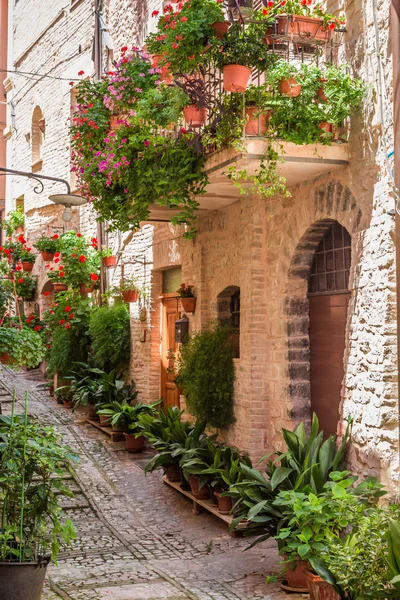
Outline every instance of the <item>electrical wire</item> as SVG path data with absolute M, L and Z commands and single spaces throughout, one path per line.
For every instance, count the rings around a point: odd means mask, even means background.
M 44 78 L 48 78 L 56 80 L 69 81 L 80 81 L 80 79 L 52 76 L 47 74 L 43 74 L 31 72 L 27 72 L 15 70 L 1 69 L 0 68 L 0 72 L 16 74 L 16 75 L 27 76 L 34 76 L 38 77 L 42 79 Z M 76 53 L 75 55 L 72 56 L 76 56 Z

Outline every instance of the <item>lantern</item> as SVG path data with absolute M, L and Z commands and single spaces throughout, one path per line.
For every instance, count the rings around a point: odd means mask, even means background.
M 187 316 L 183 314 L 183 317 L 175 322 L 175 342 L 178 343 L 184 343 L 187 339 L 189 332 L 189 320 Z

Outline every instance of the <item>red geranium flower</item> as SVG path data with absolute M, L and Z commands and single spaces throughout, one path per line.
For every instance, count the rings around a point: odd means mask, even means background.
M 42 326 L 38 325 L 34 327 L 35 332 L 36 331 L 40 331 L 42 328 Z
M 18 283 L 21 284 L 23 284 L 25 282 L 24 278 L 20 278 L 19 280 L 18 278 Z
M 59 277 L 61 278 L 65 277 L 65 273 L 62 271 L 59 272 Z
M 59 239 L 59 235 L 57 233 L 53 235 L 52 238 L 55 239 Z
M 23 235 L 21 235 L 18 237 L 18 241 L 23 244 L 26 244 L 26 241 Z
M 66 312 L 70 312 L 71 310 L 71 305 L 70 307 L 69 305 L 65 307 L 64 311 Z
M 54 258 L 54 263 L 59 263 L 60 259 L 61 258 Z
M 50 295 L 50 291 L 47 291 L 43 293 L 43 296 L 47 296 Z
M 181 22 L 185 22 L 189 19 L 185 16 L 184 16 L 180 18 L 180 19 Z
M 69 323 L 68 322 L 65 326 L 65 329 L 70 329 L 70 327 L 71 327 Z
M 60 320 L 59 321 L 59 325 L 61 325 L 65 323 L 65 321 L 66 320 L 62 319 Z
M 154 10 L 152 13 L 152 17 L 155 17 L 159 15 L 159 11 L 158 10 Z
M 77 233 L 76 236 L 78 237 L 82 237 L 82 234 L 81 233 Z
M 79 257 L 79 261 L 83 263 L 87 262 L 86 261 L 86 257 L 84 255 L 80 255 Z
M 54 255 L 56 258 L 59 257 L 60 257 L 60 252 L 55 252 Z
M 98 281 L 99 278 L 97 274 L 93 273 L 92 272 L 89 276 L 92 281 Z
M 22 266 L 21 265 L 17 265 L 15 269 L 17 271 L 18 271 L 22 270 Z
M 73 319 L 74 318 L 74 314 L 72 313 L 71 312 L 68 316 L 69 319 Z
M 81 69 L 78 73 L 78 76 L 80 76 L 84 75 L 84 71 L 82 70 Z

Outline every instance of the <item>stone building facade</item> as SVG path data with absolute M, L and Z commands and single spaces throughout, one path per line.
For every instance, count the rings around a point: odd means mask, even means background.
M 341 62 L 348 62 L 353 74 L 362 78 L 369 87 L 362 111 L 352 119 L 348 146 L 349 160 L 339 168 L 314 171 L 308 179 L 294 177 L 290 184 L 291 198 L 277 204 L 250 196 L 233 197 L 200 213 L 197 235 L 190 241 L 183 238 L 184 230 L 162 222 L 148 222 L 137 233 L 110 236 L 108 243 L 116 250 L 123 248 L 124 273 L 134 272 L 146 288 L 146 299 L 132 307 L 132 357 L 130 373 L 145 401 L 156 400 L 164 391 L 166 300 L 171 298 L 170 280 L 193 284 L 197 300 L 196 312 L 189 314 L 190 331 L 198 330 L 221 316 L 221 305 L 240 289 L 240 354 L 236 359 L 235 408 L 236 423 L 223 436 L 257 458 L 279 446 L 281 430 L 311 416 L 311 405 L 318 412 L 318 397 L 311 398 L 319 352 L 310 335 L 313 325 L 310 315 L 313 294 L 310 282 L 325 233 L 345 229 L 344 237 L 351 240 L 351 262 L 341 270 L 346 271 L 345 333 L 340 358 L 342 373 L 338 394 L 338 432 L 343 432 L 348 415 L 354 418 L 351 462 L 359 472 L 376 474 L 393 489 L 397 486 L 399 462 L 399 436 L 397 371 L 396 285 L 394 201 L 389 154 L 393 144 L 392 99 L 392 68 L 390 48 L 389 0 L 380 3 L 378 12 L 370 0 L 330 1 L 330 9 L 346 14 L 347 32 L 340 52 Z M 54 1 L 49 5 L 38 0 L 9 0 L 9 13 L 13 34 L 8 43 L 10 73 L 5 83 L 8 103 L 13 103 L 14 120 L 8 111 L 7 166 L 28 171 L 33 170 L 69 179 L 70 148 L 69 127 L 71 96 L 70 80 L 77 79 L 78 70 L 93 74 L 94 0 Z M 104 0 L 103 5 L 106 24 L 116 56 L 121 45 L 128 43 L 140 44 L 152 26 L 151 11 L 160 8 L 161 1 Z M 59 188 L 57 184 L 46 186 L 46 193 L 36 196 L 30 181 L 13 179 L 8 182 L 7 209 L 12 208 L 17 199 L 23 197 L 27 222 L 27 235 L 30 242 L 47 229 L 64 227 L 59 211 L 46 197 Z M 38 106 L 45 122 L 39 157 L 33 154 L 33 117 Z M 87 234 L 96 232 L 95 215 L 87 208 L 76 214 L 74 224 Z M 35 268 L 40 276 L 40 289 L 47 283 L 41 263 Z M 104 48 L 103 63 L 112 60 L 113 49 Z M 120 264 L 109 277 L 116 280 L 121 276 Z M 329 296 L 328 285 L 320 296 Z M 334 331 L 334 321 L 326 326 Z

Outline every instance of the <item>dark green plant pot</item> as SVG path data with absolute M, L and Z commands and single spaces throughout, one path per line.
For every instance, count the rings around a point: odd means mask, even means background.
M 0 600 L 41 600 L 47 567 L 49 560 L 39 563 L 0 563 Z

